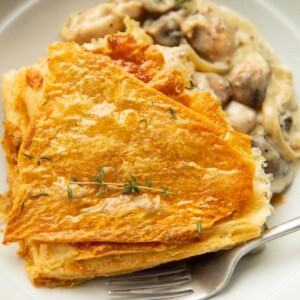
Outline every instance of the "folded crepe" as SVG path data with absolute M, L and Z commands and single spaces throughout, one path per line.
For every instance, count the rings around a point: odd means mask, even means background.
M 250 137 L 232 130 L 216 100 L 209 93 L 185 94 L 184 88 L 174 93 L 174 77 L 180 83 L 181 73 L 173 69 L 162 84 L 162 71 L 157 71 L 145 80 L 137 75 L 147 71 L 140 68 L 128 68 L 131 56 L 117 56 L 115 49 L 91 51 L 73 43 L 57 43 L 50 46 L 47 59 L 38 65 L 9 73 L 4 76 L 3 89 L 6 113 L 5 132 L 3 143 L 9 168 L 10 198 L 13 205 L 4 237 L 4 243 L 20 242 L 22 255 L 26 256 L 28 273 L 34 284 L 50 286 L 61 285 L 72 285 L 97 276 L 108 276 L 136 271 L 174 260 L 231 247 L 259 235 L 261 227 L 270 213 L 270 188 L 268 179 L 261 167 L 263 161 L 258 150 L 250 148 Z M 139 66 L 148 64 L 156 60 L 145 55 L 143 62 L 134 62 Z M 149 48 L 145 46 L 140 53 L 146 54 Z

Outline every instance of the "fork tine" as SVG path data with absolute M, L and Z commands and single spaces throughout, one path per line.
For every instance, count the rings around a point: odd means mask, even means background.
M 188 266 L 186 265 L 182 265 L 178 266 L 172 267 L 157 269 L 152 269 L 142 272 L 138 272 L 126 275 L 113 277 L 112 279 L 108 279 L 106 282 L 107 285 L 115 284 L 116 282 L 118 283 L 121 281 L 125 281 L 125 280 L 141 278 L 148 278 L 160 276 L 164 276 L 182 273 L 188 271 Z
M 134 289 L 150 288 L 159 287 L 159 288 L 176 286 L 179 285 L 183 285 L 188 283 L 191 282 L 191 276 L 173 280 L 172 279 L 164 280 L 161 281 L 159 277 L 156 281 L 133 281 L 121 282 L 121 283 L 117 285 L 120 287 Z M 118 284 L 113 284 L 116 285 Z
M 173 288 L 169 290 L 164 288 L 150 288 L 152 289 L 147 288 L 144 288 L 140 289 L 130 289 L 116 290 L 112 290 L 108 291 L 108 295 L 111 296 L 117 296 L 138 297 L 147 297 L 147 299 L 165 299 L 169 298 L 180 297 L 189 295 L 193 293 L 193 289 L 184 289 L 180 288 L 174 289 Z
M 191 281 L 191 273 L 189 272 L 182 272 L 182 273 L 167 275 L 149 277 L 127 278 L 122 279 L 122 278 L 119 279 L 115 279 L 105 283 L 110 286 L 123 285 L 137 285 L 141 286 L 143 284 L 155 284 L 159 283 L 161 284 L 169 282 L 172 282 L 176 280 L 184 280 Z

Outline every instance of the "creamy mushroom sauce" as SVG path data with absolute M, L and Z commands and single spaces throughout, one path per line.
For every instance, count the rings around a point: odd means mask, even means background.
M 184 75 L 188 94 L 200 90 L 208 90 L 218 98 L 233 128 L 252 136 L 253 146 L 259 148 L 266 160 L 266 172 L 273 175 L 272 190 L 275 194 L 283 192 L 293 180 L 295 163 L 300 155 L 300 112 L 295 99 L 291 72 L 282 66 L 271 48 L 254 25 L 236 12 L 206 0 L 142 0 L 124 1 L 117 0 L 82 11 L 73 13 L 60 31 L 65 40 L 81 43 L 90 43 L 93 38 L 101 38 L 108 34 L 126 30 L 142 39 L 156 44 L 164 55 L 167 65 L 178 68 Z M 141 28 L 131 21 L 128 17 L 140 22 Z

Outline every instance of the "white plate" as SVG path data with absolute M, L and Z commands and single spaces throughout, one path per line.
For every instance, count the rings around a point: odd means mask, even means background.
M 10 16 L 4 19 L 0 25 L 0 73 L 34 63 L 37 59 L 45 54 L 47 45 L 55 40 L 59 40 L 59 29 L 69 14 L 76 10 L 98 4 L 102 0 L 45 0 L 35 1 L 24 1 L 22 6 L 16 8 Z M 255 256 L 246 257 L 239 265 L 228 287 L 224 292 L 212 299 L 233 300 L 243 299 L 244 300 L 261 299 L 280 300 L 284 298 L 291 300 L 300 299 L 300 232 L 270 243 L 266 250 Z M 50 299 L 78 300 L 87 299 L 108 299 L 103 279 L 97 279 L 72 289 L 58 289 L 34 288 L 29 281 L 24 270 L 24 261 L 16 256 L 17 246 L 6 246 L 0 245 L 0 283 L 1 299 Z M 276 7 L 264 1 L 221 0 L 217 2 L 221 2 L 241 12 L 253 21 L 261 30 L 279 55 L 283 63 L 294 71 L 294 80 L 298 95 L 300 95 L 300 38 L 295 27 L 281 13 Z M 288 193 L 286 203 L 278 207 L 275 215 L 271 217 L 269 223 L 273 225 L 300 215 L 300 200 L 298 188 L 300 184 L 300 172 Z M 6 188 L 6 172 L 2 150 L 0 151 L 0 192 L 4 192 Z M 1 102 L 0 113 L 0 120 L 2 125 L 3 117 L 3 106 Z M 2 136 L 4 128 L 0 127 L 0 135 Z M 1 0 L 0 8 L 6 4 Z M 287 6 L 291 3 L 285 0 Z M 299 10 L 300 2 L 297 2 Z

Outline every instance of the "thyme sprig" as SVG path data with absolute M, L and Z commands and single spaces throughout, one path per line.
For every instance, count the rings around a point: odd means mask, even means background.
M 69 185 L 73 184 L 82 185 L 101 185 L 97 194 L 98 198 L 102 194 L 104 186 L 120 190 L 124 193 L 138 193 L 142 191 L 142 190 L 147 191 L 153 191 L 160 192 L 162 196 L 175 195 L 175 193 L 169 191 L 166 186 L 162 186 L 159 188 L 153 188 L 153 184 L 152 181 L 147 181 L 146 186 L 140 185 L 138 184 L 135 176 L 130 173 L 130 180 L 124 183 L 118 183 L 104 182 L 105 174 L 103 168 L 99 166 L 99 175 L 95 177 L 92 182 L 88 182 L 80 181 L 75 177 L 71 177 L 72 181 L 70 181 L 67 189 L 69 200 L 70 198 L 70 191 L 72 191 Z M 73 197 L 73 192 L 72 195 Z
M 139 189 L 139 191 L 144 190 L 155 191 L 160 192 L 163 196 L 172 195 L 176 195 L 176 193 L 171 192 L 167 190 L 166 192 L 165 188 L 167 187 L 161 188 L 154 188 L 146 186 L 138 185 L 137 186 Z M 103 186 L 107 186 L 115 189 L 119 189 L 125 191 L 123 192 L 128 192 L 124 189 L 128 187 L 128 182 L 124 183 L 116 183 L 104 182 L 103 180 L 102 184 Z M 69 184 L 86 185 L 98 185 L 101 183 L 97 182 L 85 182 L 81 181 L 77 182 L 73 181 L 70 181 Z M 135 189 L 133 192 L 136 191 Z

